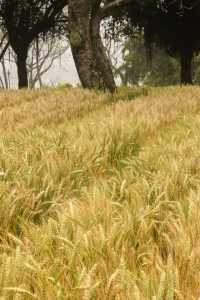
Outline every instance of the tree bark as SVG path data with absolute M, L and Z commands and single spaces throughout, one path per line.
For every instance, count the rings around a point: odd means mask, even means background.
M 1 63 L 3 71 L 4 84 L 5 88 L 5 89 L 9 89 L 9 83 L 8 76 L 5 64 L 5 60 L 3 56 Z
M 70 27 L 69 37 L 72 53 L 79 77 L 82 84 L 84 88 L 104 89 L 108 89 L 113 93 L 116 88 L 112 71 L 111 67 L 104 48 L 102 42 L 100 35 L 100 19 L 97 14 L 93 14 L 93 3 L 89 0 L 70 0 L 69 3 L 69 29 Z
M 111 90 L 109 91 L 113 93 L 116 91 L 116 86 L 112 70 L 111 63 L 108 57 L 100 35 L 100 26 L 101 22 L 100 15 L 99 17 L 98 14 L 92 18 L 91 31 L 92 44 L 94 56 L 95 64 L 97 70 L 100 75 L 99 77 L 102 78 L 103 82 L 102 81 L 101 86 L 105 89 Z
M 193 55 L 192 51 L 188 51 L 184 49 L 181 54 L 181 84 L 186 85 L 192 84 L 192 63 Z
M 77 70 L 80 80 L 84 88 L 96 88 L 98 85 L 98 75 L 95 71 L 94 67 L 92 45 L 91 46 L 90 25 L 90 19 L 92 8 L 90 1 L 86 0 L 70 0 L 69 3 L 69 29 L 70 27 L 69 37 L 72 53 Z
M 28 49 L 23 49 L 18 53 L 17 54 L 17 63 L 18 81 L 18 85 L 19 89 L 26 88 L 28 88 L 28 78 L 26 62 L 28 53 Z

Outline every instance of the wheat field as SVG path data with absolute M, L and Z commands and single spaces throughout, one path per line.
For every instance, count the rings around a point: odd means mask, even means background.
M 0 92 L 0 300 L 64 300 L 68 299 L 77 300 L 200 300 L 200 87 L 170 87 L 168 88 L 133 88 L 121 89 L 118 94 L 112 97 L 108 94 L 85 91 L 78 89 L 46 89 L 39 91 L 20 91 Z

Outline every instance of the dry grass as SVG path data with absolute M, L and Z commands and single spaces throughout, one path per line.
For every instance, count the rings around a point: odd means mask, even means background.
M 178 88 L 122 90 L 113 100 L 108 95 L 78 90 L 49 90 L 0 93 L 0 272 L 0 300 L 55 300 L 78 299 L 89 300 L 165 300 L 200 299 L 200 117 L 200 88 L 196 87 Z M 136 101 L 128 101 L 138 95 Z

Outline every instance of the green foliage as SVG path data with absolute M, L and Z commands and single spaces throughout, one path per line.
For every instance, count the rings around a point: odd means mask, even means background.
M 196 29 L 200 23 L 200 8 L 197 1 L 189 1 L 185 0 L 181 1 L 177 0 L 173 1 L 169 1 L 165 0 L 161 1 L 148 0 L 146 1 L 130 1 L 118 15 L 114 16 L 115 22 L 121 24 L 121 30 L 124 34 L 129 35 L 139 31 L 144 33 L 145 42 L 147 51 L 148 58 L 151 58 L 152 54 L 152 48 L 154 44 L 163 49 L 172 57 L 180 59 L 181 67 L 181 84 L 192 84 L 191 64 L 194 54 L 198 54 L 200 50 L 200 41 L 198 32 Z M 135 57 L 136 61 L 141 61 L 140 54 L 139 57 Z M 142 68 L 138 73 L 140 77 L 143 72 Z
M 142 33 L 134 36 L 125 40 L 122 51 L 122 55 L 123 61 L 121 65 L 115 69 L 115 76 L 120 77 L 122 84 L 126 86 L 129 85 L 138 85 L 143 84 L 151 86 L 161 86 L 174 85 L 179 84 L 180 80 L 180 65 L 178 60 L 168 55 L 164 49 L 161 49 L 154 44 L 154 46 L 152 49 L 152 54 L 151 61 L 148 61 L 147 56 L 143 34 Z M 192 67 L 192 71 L 195 85 L 200 83 L 200 55 L 195 55 L 193 60 Z M 130 91 L 130 97 L 134 98 L 133 91 L 133 86 L 130 90 L 127 88 L 125 93 L 128 97 Z M 140 90 L 137 87 L 137 94 Z

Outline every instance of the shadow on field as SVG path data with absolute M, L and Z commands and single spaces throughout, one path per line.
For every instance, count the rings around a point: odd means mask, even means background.
M 114 103 L 120 101 L 131 101 L 141 96 L 148 96 L 150 91 L 150 88 L 148 87 L 142 87 L 134 86 L 132 87 L 122 87 L 118 88 L 117 92 L 114 94 L 110 94 L 109 93 L 107 102 L 110 103 Z

